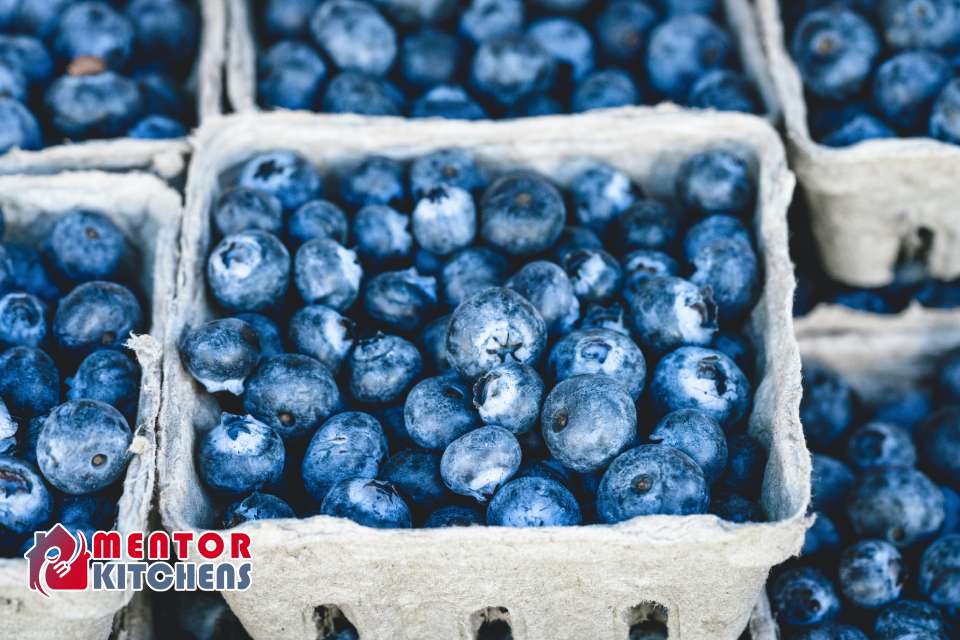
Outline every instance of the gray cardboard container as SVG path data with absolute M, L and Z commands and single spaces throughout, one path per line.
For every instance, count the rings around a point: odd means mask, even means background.
M 853 286 L 870 287 L 888 284 L 893 280 L 895 267 L 902 252 L 909 254 L 923 247 L 930 274 L 948 280 L 960 276 L 960 147 L 926 138 L 869 140 L 847 148 L 831 148 L 814 142 L 810 135 L 802 79 L 787 49 L 778 0 L 756 0 L 766 54 L 784 115 L 789 156 L 810 209 L 812 225 L 826 272 L 834 279 Z
M 796 332 L 802 357 L 811 359 L 844 375 L 860 396 L 868 400 L 880 400 L 889 392 L 912 387 L 935 374 L 942 357 L 946 352 L 960 347 L 960 312 L 931 310 L 914 306 L 897 315 L 868 314 L 834 306 L 824 306 L 796 323 Z M 766 593 L 763 593 L 750 622 L 751 640 L 776 640 L 781 636 Z
M 156 462 L 156 425 L 159 414 L 163 343 L 173 295 L 177 256 L 176 249 L 182 206 L 181 197 L 158 178 L 147 174 L 120 175 L 91 171 L 45 176 L 0 176 L 0 205 L 7 223 L 5 239 L 38 247 L 59 215 L 77 206 L 102 211 L 117 223 L 137 252 L 137 261 L 130 268 L 140 275 L 140 286 L 150 299 L 150 334 L 132 336 L 128 343 L 142 367 L 140 400 L 131 451 L 135 454 L 128 466 L 119 505 L 116 529 L 122 533 L 149 530 L 148 518 L 153 502 Z M 81 640 L 105 640 L 114 628 L 114 617 L 132 597 L 134 592 L 59 592 L 48 598 L 29 590 L 26 559 L 0 559 L 0 637 L 24 640 L 48 640 L 59 637 Z
M 226 93 L 233 111 L 241 113 L 260 110 L 257 101 L 257 60 L 258 46 L 253 22 L 258 18 L 256 3 L 249 0 L 225 0 L 228 4 L 228 21 L 226 83 Z M 754 10 L 749 0 L 721 0 L 727 27 L 734 39 L 744 73 L 754 83 L 765 110 L 765 117 L 772 123 L 779 122 L 780 110 L 775 89 L 770 78 Z M 411 0 L 405 4 L 414 5 L 424 1 L 434 5 L 437 0 Z
M 193 453 L 196 434 L 218 423 L 220 406 L 187 375 L 177 356 L 176 341 L 185 329 L 213 317 L 204 282 L 205 262 L 211 240 L 209 210 L 224 185 L 222 176 L 255 152 L 278 148 L 296 149 L 326 172 L 372 152 L 408 159 L 441 147 L 471 148 L 482 162 L 501 168 L 522 166 L 537 169 L 563 184 L 570 178 L 571 158 L 600 158 L 628 172 L 649 194 L 670 197 L 675 169 L 689 154 L 707 147 L 728 146 L 753 154 L 759 186 L 758 206 L 753 219 L 765 274 L 765 290 L 752 315 L 750 331 L 758 352 L 758 383 L 749 428 L 770 450 L 761 496 L 770 523 L 737 525 L 711 515 L 643 517 L 613 526 L 531 529 L 496 528 L 376 530 L 326 516 L 247 523 L 240 528 L 252 536 L 253 583 L 249 591 L 223 594 L 250 634 L 259 639 L 317 638 L 324 605 L 335 605 L 353 622 L 364 640 L 444 640 L 472 638 L 492 607 L 497 617 L 508 617 L 517 640 L 626 639 L 629 627 L 655 602 L 666 608 L 671 639 L 734 640 L 744 629 L 770 568 L 798 552 L 807 523 L 810 463 L 798 417 L 800 394 L 799 354 L 793 334 L 791 312 L 794 283 L 787 245 L 786 209 L 795 183 L 776 132 L 757 117 L 636 108 L 582 115 L 497 122 L 418 121 L 289 113 L 232 115 L 201 128 L 195 140 L 197 151 L 190 168 L 176 293 L 165 348 L 159 463 L 160 509 L 164 526 L 171 530 L 195 530 L 218 526 L 212 500 L 198 481 Z
M 115 138 L 56 145 L 34 151 L 14 149 L 0 156 L 0 175 L 25 174 L 50 174 L 70 170 L 141 171 L 155 174 L 165 179 L 173 179 L 185 171 L 187 156 L 191 150 L 187 139 L 159 140 L 141 140 L 130 138 Z M 198 121 L 202 122 L 212 116 L 223 113 L 223 80 L 226 51 L 226 0 L 196 0 L 201 22 L 201 31 L 198 57 L 189 83 L 195 92 Z

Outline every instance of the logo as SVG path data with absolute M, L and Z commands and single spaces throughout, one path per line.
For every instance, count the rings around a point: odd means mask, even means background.
M 197 534 L 189 531 L 169 533 L 157 530 L 148 534 L 136 532 L 124 536 L 116 531 L 95 531 L 89 537 L 82 531 L 71 532 L 58 523 L 46 531 L 35 532 L 32 546 L 23 554 L 28 563 L 28 584 L 30 589 L 48 597 L 54 591 L 141 591 L 145 589 L 156 591 L 242 591 L 250 588 L 252 571 L 249 534 L 236 532 L 225 533 L 210 531 Z

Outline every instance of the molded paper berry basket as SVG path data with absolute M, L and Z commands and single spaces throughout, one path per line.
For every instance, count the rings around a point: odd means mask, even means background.
M 77 206 L 101 211 L 117 223 L 137 252 L 137 261 L 129 267 L 148 298 L 149 335 L 133 336 L 127 345 L 134 350 L 142 369 L 140 400 L 131 451 L 135 454 L 129 462 L 118 507 L 117 530 L 123 533 L 148 530 L 155 486 L 156 424 L 159 413 L 164 331 L 171 307 L 177 258 L 176 247 L 183 204 L 179 195 L 156 177 L 144 174 L 119 175 L 92 171 L 43 176 L 0 176 L 0 204 L 6 220 L 6 239 L 39 247 L 58 215 Z M 115 615 L 129 602 L 134 592 L 57 592 L 47 598 L 28 589 L 28 563 L 24 558 L 0 559 L 0 637 L 45 640 L 62 636 L 82 640 L 106 639 L 112 632 Z
M 936 309 L 924 307 L 914 300 L 908 308 L 896 314 L 879 314 L 856 310 L 841 305 L 820 303 L 804 317 L 794 319 L 794 329 L 796 337 L 801 344 L 806 340 L 818 339 L 826 336 L 859 333 L 894 334 L 908 330 L 936 332 L 960 327 L 960 309 Z
M 227 43 L 226 90 L 227 98 L 234 112 L 242 113 L 260 110 L 257 100 L 257 61 L 259 45 L 257 41 L 255 23 L 258 18 L 256 3 L 249 0 L 225 0 L 228 4 L 228 32 Z M 768 74 L 768 64 L 764 57 L 763 48 L 754 10 L 749 0 L 721 0 L 726 26 L 735 41 L 737 53 L 744 73 L 752 82 L 757 90 L 761 103 L 765 110 L 764 117 L 772 123 L 778 122 L 781 114 L 776 91 Z
M 150 140 L 127 138 L 113 138 L 55 145 L 34 151 L 14 149 L 0 156 L 0 174 L 49 174 L 71 170 L 142 171 L 155 174 L 169 180 L 180 176 L 186 168 L 186 158 L 191 150 L 186 138 L 166 140 Z M 195 0 L 201 20 L 200 44 L 190 83 L 196 96 L 195 103 L 199 123 L 223 112 L 223 80 L 226 51 L 226 30 L 227 14 L 225 0 Z
M 810 136 L 802 78 L 787 49 L 778 0 L 756 0 L 770 70 L 784 113 L 790 159 L 810 208 L 812 225 L 825 270 L 834 279 L 853 286 L 872 287 L 892 283 L 898 259 L 903 253 L 921 252 L 931 275 L 948 281 L 960 276 L 960 218 L 957 214 L 957 203 L 960 198 L 960 147 L 928 138 L 885 139 L 868 141 L 844 148 L 832 148 L 816 143 Z
M 217 424 L 220 408 L 182 369 L 175 342 L 184 329 L 212 317 L 204 280 L 206 258 L 211 240 L 210 210 L 223 186 L 223 175 L 256 152 L 279 148 L 296 149 L 325 171 L 373 152 L 407 160 L 441 147 L 471 148 L 481 162 L 504 168 L 526 165 L 564 183 L 570 176 L 569 159 L 595 157 L 625 170 L 653 195 L 666 196 L 680 161 L 702 148 L 725 146 L 752 153 L 759 184 L 758 209 L 753 219 L 765 275 L 765 290 L 752 315 L 751 332 L 758 350 L 758 385 L 749 428 L 770 450 L 761 497 L 771 523 L 737 525 L 710 515 L 645 517 L 613 526 L 538 529 L 472 528 L 379 531 L 325 516 L 246 523 L 240 528 L 252 535 L 252 588 L 223 596 L 255 639 L 316 639 L 324 612 L 335 606 L 351 620 L 364 640 L 472 640 L 484 616 L 506 617 L 517 640 L 570 639 L 627 640 L 629 626 L 656 602 L 666 609 L 671 639 L 734 640 L 744 629 L 770 568 L 798 552 L 807 523 L 810 463 L 798 417 L 800 396 L 799 354 L 792 332 L 791 306 L 794 284 L 787 246 L 786 208 L 795 182 L 775 131 L 758 118 L 741 115 L 691 114 L 664 107 L 502 122 L 411 121 L 289 113 L 233 115 L 201 128 L 195 140 L 196 153 L 189 174 L 176 299 L 166 340 L 159 458 L 160 508 L 164 526 L 174 531 L 218 526 L 218 515 L 195 472 L 194 433 Z

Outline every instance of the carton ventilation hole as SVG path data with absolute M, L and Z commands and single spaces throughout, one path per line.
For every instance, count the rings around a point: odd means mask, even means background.
M 314 608 L 313 619 L 317 633 L 316 640 L 338 640 L 342 637 L 359 637 L 354 626 L 337 605 L 327 604 Z M 348 632 L 352 632 L 352 636 Z
M 628 640 L 666 640 L 668 636 L 668 613 L 666 607 L 654 602 L 644 602 L 629 609 L 626 615 L 626 620 L 629 626 Z
M 504 607 L 488 607 L 478 611 L 471 615 L 471 626 L 476 640 L 513 640 L 512 623 L 509 610 Z
M 897 262 L 902 277 L 906 276 L 908 278 L 915 277 L 919 278 L 926 276 L 926 267 L 935 239 L 935 232 L 928 227 L 922 226 L 913 230 L 907 237 L 903 238 Z

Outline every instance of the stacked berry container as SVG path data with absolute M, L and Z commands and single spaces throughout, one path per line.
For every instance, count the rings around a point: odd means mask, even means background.
M 173 298 L 176 263 L 176 240 L 180 223 L 181 197 L 156 177 L 148 174 L 117 175 L 99 172 L 70 172 L 51 176 L 0 176 L 0 201 L 6 222 L 5 242 L 41 250 L 50 242 L 51 229 L 68 214 L 86 211 L 105 216 L 114 224 L 105 226 L 120 231 L 126 257 L 121 271 L 134 279 L 129 286 L 144 295 L 141 327 L 148 332 L 130 337 L 125 346 L 135 354 L 141 370 L 138 395 L 130 398 L 132 406 L 124 406 L 127 418 L 101 401 L 79 400 L 116 417 L 117 422 L 128 420 L 132 435 L 126 472 L 120 471 L 119 501 L 115 520 L 98 518 L 96 524 L 69 524 L 60 503 L 71 496 L 61 494 L 54 505 L 56 518 L 67 522 L 66 526 L 81 528 L 114 528 L 123 533 L 148 531 L 155 486 L 156 452 L 156 425 L 160 409 L 161 389 L 162 345 Z M 64 635 L 89 640 L 107 638 L 114 628 L 115 616 L 130 600 L 134 592 L 65 592 L 48 599 L 29 589 L 27 561 L 17 555 L 17 549 L 7 550 L 13 557 L 0 560 L 0 608 L 3 612 L 4 634 L 9 637 L 48 638 Z M 18 417 L 19 407 L 10 410 L 17 423 L 17 441 L 24 449 L 29 438 L 27 421 Z M 62 352 L 50 349 L 65 377 L 73 374 Z M 38 266 L 29 282 L 43 282 L 43 268 Z M 85 494 L 89 489 L 70 487 L 63 494 Z M 66 395 L 72 400 L 78 388 L 75 379 Z M 56 381 L 54 404 L 59 404 L 60 382 Z M 116 354 L 120 351 L 99 350 L 93 354 Z M 122 335 L 110 343 L 120 349 Z M 90 231 L 89 238 L 96 240 L 100 232 Z M 4 456 L 5 464 L 18 459 Z M 22 393 L 32 386 L 23 384 Z
M 45 174 L 78 169 L 143 170 L 171 179 L 183 173 L 190 148 L 186 134 L 205 118 L 221 113 L 226 27 L 225 0 L 130 0 L 126 2 L 26 0 L 5 4 L 0 10 L 0 56 L 3 60 L 3 84 L 0 111 L 4 133 L 0 146 L 0 174 Z
M 946 281 L 960 276 L 960 231 L 954 211 L 958 195 L 960 149 L 949 141 L 949 129 L 941 124 L 950 118 L 931 118 L 933 110 L 952 114 L 952 57 L 959 23 L 954 4 L 947 2 L 837 3 L 782 3 L 777 0 L 758 0 L 757 4 L 765 50 L 785 118 L 788 149 L 803 192 L 810 207 L 815 234 L 828 276 L 844 284 L 872 288 L 892 283 L 896 267 L 905 256 L 922 259 L 931 275 Z M 809 77 L 806 84 L 793 52 L 804 52 Z M 804 32 L 798 37 L 799 19 L 808 19 Z
M 635 109 L 497 123 L 424 122 L 286 113 L 230 116 L 200 131 L 188 179 L 177 293 L 166 338 L 159 460 L 160 506 L 163 525 L 170 530 L 195 530 L 234 524 L 251 533 L 255 576 L 250 591 L 223 594 L 254 638 L 311 638 L 339 631 L 365 638 L 474 638 L 482 628 L 506 625 L 517 639 L 564 637 L 623 638 L 643 620 L 662 622 L 672 638 L 737 638 L 746 625 L 770 568 L 797 553 L 808 521 L 809 463 L 798 418 L 800 374 L 790 312 L 794 285 L 788 254 L 785 212 L 794 187 L 782 147 L 772 128 L 752 116 L 682 113 L 672 109 Z M 623 172 L 649 196 L 673 201 L 677 173 L 685 159 L 705 150 L 722 148 L 747 159 L 757 189 L 755 211 L 746 218 L 756 238 L 762 289 L 749 317 L 747 333 L 755 353 L 752 406 L 746 428 L 769 454 L 757 490 L 766 522 L 736 523 L 703 513 L 602 519 L 616 524 L 536 528 L 486 527 L 387 529 L 364 527 L 341 517 L 257 519 L 291 513 L 273 501 L 243 501 L 224 518 L 224 492 L 236 478 L 201 466 L 217 448 L 197 450 L 218 427 L 228 380 L 204 380 L 221 394 L 207 394 L 183 337 L 221 313 L 207 284 L 208 258 L 217 239 L 211 212 L 242 166 L 254 154 L 282 149 L 299 153 L 323 175 L 332 175 L 368 156 L 385 156 L 402 163 L 448 147 L 468 150 L 482 166 L 497 172 L 520 168 L 535 171 L 568 189 L 576 158 L 605 162 Z M 324 514 L 350 514 L 349 490 L 342 501 L 324 499 Z M 283 430 L 299 423 L 284 411 L 265 417 Z M 249 416 L 236 432 L 273 430 Z M 409 513 L 397 506 L 395 526 L 409 526 Z M 386 488 L 385 505 L 396 505 L 399 495 Z M 270 179 L 280 165 L 248 177 Z M 381 491 L 387 483 L 369 482 L 360 489 Z M 351 372 L 350 394 L 358 398 L 358 379 Z M 251 291 L 218 289 L 218 295 L 246 295 Z M 383 526 L 384 512 L 365 520 Z M 390 318 L 388 306 L 375 312 Z M 271 466 L 265 456 L 255 466 Z M 469 486 L 484 492 L 484 482 Z M 361 188 L 377 188 L 376 179 Z M 305 356 L 277 356 L 292 361 Z

